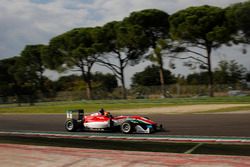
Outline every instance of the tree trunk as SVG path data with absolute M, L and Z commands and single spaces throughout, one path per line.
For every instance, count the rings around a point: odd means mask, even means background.
M 29 103 L 30 106 L 34 106 L 35 105 L 34 100 L 35 99 L 33 95 L 28 95 L 28 99 Z
M 16 101 L 18 105 L 18 107 L 21 107 L 22 103 L 21 105 L 22 101 L 21 103 L 21 98 L 17 93 L 16 96 Z
M 124 75 L 124 71 L 125 70 L 121 69 L 121 79 L 122 91 L 123 99 L 127 99 L 127 93 L 125 85 Z
M 212 97 L 214 96 L 214 91 L 213 76 L 212 68 L 211 65 L 212 67 L 211 62 L 211 47 L 209 46 L 205 47 L 207 48 L 207 56 L 208 70 L 209 84 L 208 83 L 209 92 L 209 96 Z
M 160 71 L 159 69 L 160 76 L 161 90 L 162 97 L 166 98 L 165 84 L 164 77 L 164 73 L 162 63 L 160 66 Z
M 92 92 L 92 85 L 90 80 L 88 81 L 87 82 L 87 88 L 86 89 L 87 93 L 87 97 L 90 101 L 91 100 L 93 99 Z
M 119 68 L 120 72 L 117 73 L 120 75 L 121 86 L 123 99 L 127 99 L 127 93 L 125 85 L 124 73 L 124 69 L 126 66 L 125 67 L 124 63 L 126 64 L 122 58 L 121 54 L 118 52 L 119 64 Z
M 82 77 L 84 81 L 87 85 L 86 90 L 87 99 L 91 100 L 93 98 L 92 95 L 92 88 L 91 75 L 90 70 L 89 68 L 87 74 L 85 74 L 85 72 L 83 68 L 82 69 Z

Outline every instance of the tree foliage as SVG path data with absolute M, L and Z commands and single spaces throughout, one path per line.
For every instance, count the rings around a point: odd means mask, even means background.
M 58 80 L 54 81 L 54 89 L 56 92 L 63 91 L 79 91 L 83 90 L 80 88 L 86 88 L 86 85 L 82 80 L 81 76 L 76 75 L 72 74 L 74 75 L 65 76 L 61 76 Z
M 243 65 L 239 64 L 234 60 L 229 61 L 223 60 L 219 62 L 217 67 L 214 70 L 214 82 L 217 84 L 224 84 L 229 85 L 233 87 L 241 81 L 246 75 L 246 69 Z M 202 85 L 207 83 L 209 79 L 208 73 L 206 72 L 199 72 L 201 73 L 197 73 L 189 74 L 187 77 L 187 83 L 189 84 L 198 85 Z
M 219 62 L 218 66 L 215 70 L 215 82 L 218 84 L 229 84 L 234 86 L 235 84 L 240 83 L 240 81 L 244 78 L 245 78 L 246 73 L 246 69 L 245 67 L 234 60 L 229 61 L 223 60 Z
M 147 43 L 146 36 L 142 30 L 141 26 L 129 24 L 125 22 L 111 22 L 104 25 L 103 29 L 105 36 L 105 54 L 98 60 L 101 65 L 105 66 L 111 70 L 116 76 L 120 81 L 122 88 L 123 98 L 126 99 L 127 95 L 125 85 L 125 81 L 124 70 L 129 64 L 133 65 L 139 62 L 140 59 L 146 51 L 148 47 Z
M 199 72 L 201 73 L 197 73 L 189 74 L 186 79 L 187 83 L 193 85 L 200 85 L 207 84 L 209 80 L 208 73 L 206 72 Z
M 26 89 L 29 89 L 34 91 L 39 90 L 44 93 L 46 91 L 44 87 L 44 81 L 47 79 L 43 75 L 45 68 L 44 64 L 42 60 L 42 50 L 44 46 L 45 45 L 27 45 L 23 50 L 14 67 L 13 71 L 15 75 L 15 78 L 19 84 L 25 86 L 30 87 Z
M 57 69 L 58 71 L 62 70 L 71 69 L 81 72 L 82 78 L 87 84 L 87 96 L 90 100 L 93 97 L 91 92 L 92 88 L 91 77 L 91 70 L 93 66 L 100 54 L 103 50 L 102 41 L 102 32 L 100 27 L 96 27 L 94 28 L 78 28 L 74 29 L 56 37 L 52 38 L 50 42 L 48 47 L 44 51 L 44 58 L 47 63 L 48 67 L 52 69 Z
M 54 88 L 56 92 L 61 91 L 80 91 L 86 89 L 87 85 L 82 79 L 81 76 L 75 75 L 71 75 L 67 76 L 63 76 L 61 77 L 56 81 L 54 81 Z M 114 88 L 117 88 L 117 81 L 114 75 L 107 73 L 109 74 L 105 74 L 98 72 L 93 74 L 92 73 L 93 84 L 93 88 L 96 89 L 101 89 L 104 91 L 112 92 Z
M 246 81 L 249 82 L 250 82 L 250 73 L 249 71 L 246 75 Z
M 133 75 L 132 80 L 132 86 L 157 86 L 161 85 L 161 84 L 159 76 L 159 67 L 154 65 L 153 65 L 145 68 L 142 72 L 138 72 Z M 166 84 L 171 84 L 176 83 L 176 78 L 171 73 L 169 70 L 164 69 L 164 78 L 166 82 Z
M 145 34 L 149 43 L 149 47 L 153 48 L 152 49 L 152 52 L 147 58 L 154 63 L 156 63 L 159 67 L 159 76 L 161 84 L 161 91 L 164 98 L 165 96 L 165 86 L 164 70 L 163 68 L 164 64 L 162 52 L 163 49 L 168 49 L 164 46 L 170 46 L 165 44 L 165 39 L 169 37 L 169 24 L 168 20 L 169 16 L 168 14 L 160 10 L 154 9 L 148 9 L 137 12 L 135 12 L 131 13 L 129 17 L 124 20 L 128 22 L 131 24 L 136 24 L 142 27 Z
M 236 35 L 235 43 L 236 42 L 245 42 L 249 43 L 250 41 L 250 28 L 249 30 L 250 24 L 250 1 L 246 1 L 246 2 L 237 3 L 232 5 L 227 8 L 226 9 L 226 14 L 229 24 L 228 26 L 233 29 Z
M 102 91 L 111 92 L 116 88 L 118 87 L 118 83 L 116 78 L 115 75 L 109 73 L 105 74 L 98 72 L 97 72 L 93 74 L 93 80 L 95 83 L 95 87 L 102 90 Z
M 170 17 L 171 33 L 174 39 L 178 39 L 185 40 L 196 46 L 203 46 L 210 45 L 210 47 L 216 47 L 220 46 L 223 42 L 227 42 L 229 37 L 229 30 L 225 27 L 225 23 L 226 19 L 225 20 L 224 10 L 218 7 L 209 6 L 205 5 L 206 6 L 194 7 L 190 7 L 186 9 L 177 12 Z
M 14 76 L 11 70 L 16 63 L 17 59 L 17 57 L 13 57 L 11 58 L 0 60 L 0 72 L 1 70 L 0 77 L 0 96 L 15 96 L 19 92 L 17 88 L 17 86 L 18 86 Z
M 21 53 L 21 56 L 5 59 L 0 61 L 0 70 L 2 71 L 0 75 L 0 96 L 10 96 L 15 97 L 16 101 L 19 105 L 23 102 L 29 102 L 32 106 L 35 101 L 38 95 L 42 94 L 46 96 L 50 95 L 50 92 L 52 88 L 52 82 L 48 78 L 43 75 L 45 69 L 43 63 L 41 59 L 41 50 L 43 47 L 43 45 L 27 45 Z
M 16 93 L 17 99 L 20 99 L 20 95 L 25 95 L 25 98 L 30 102 L 28 103 L 33 104 L 39 92 L 45 94 L 49 91 L 48 90 L 45 86 L 45 81 L 48 81 L 47 77 L 43 76 L 43 74 L 45 70 L 44 64 L 42 60 L 42 50 L 44 46 L 45 45 L 27 45 L 23 50 L 20 55 L 21 56 L 16 58 L 15 64 L 9 69 L 14 77 L 16 90 L 17 94 Z
M 180 41 L 184 46 L 182 52 L 188 52 L 193 54 L 196 56 L 185 56 L 179 59 L 191 59 L 201 64 L 203 68 L 207 68 L 209 78 L 210 96 L 213 96 L 213 78 L 211 58 L 212 49 L 217 48 L 223 44 L 231 40 L 230 35 L 231 31 L 226 25 L 226 18 L 224 12 L 224 10 L 218 7 L 209 6 L 205 5 L 205 6 L 194 7 L 190 7 L 186 9 L 177 12 L 170 17 L 170 28 L 171 34 L 173 38 Z M 196 50 L 200 50 L 200 52 Z
M 169 23 L 168 21 L 169 15 L 163 11 L 156 9 L 148 9 L 144 10 L 135 12 L 132 12 L 129 17 L 125 18 L 125 22 L 128 22 L 129 24 L 138 25 L 142 27 L 145 34 L 149 42 L 149 45 L 153 48 L 155 48 L 158 40 L 160 39 L 164 39 L 168 37 Z

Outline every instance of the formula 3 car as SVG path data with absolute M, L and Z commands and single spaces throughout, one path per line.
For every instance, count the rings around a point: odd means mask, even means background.
M 157 123 L 156 123 L 148 118 L 140 116 L 119 116 L 113 117 L 109 112 L 105 112 L 102 108 L 99 112 L 88 115 L 85 116 L 83 110 L 68 110 L 67 113 L 67 118 L 65 122 L 65 129 L 70 132 L 77 131 L 121 131 L 121 132 L 126 134 L 131 133 L 151 133 L 156 131 L 162 129 L 162 125 L 158 126 Z M 78 117 L 75 117 L 73 113 L 78 113 Z

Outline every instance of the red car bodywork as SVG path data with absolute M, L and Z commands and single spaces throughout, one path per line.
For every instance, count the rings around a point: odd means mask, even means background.
M 150 133 L 157 130 L 157 123 L 145 117 L 134 115 L 136 116 L 119 116 L 113 117 L 112 115 L 106 116 L 102 114 L 104 113 L 95 113 L 88 115 L 84 116 L 82 111 L 82 116 L 80 113 L 78 119 L 73 119 L 72 117 L 72 113 L 67 113 L 67 120 L 65 124 L 65 128 L 69 131 L 73 131 L 76 126 L 79 127 L 84 130 L 100 131 L 109 130 L 115 130 L 119 129 L 120 130 L 124 133 Z

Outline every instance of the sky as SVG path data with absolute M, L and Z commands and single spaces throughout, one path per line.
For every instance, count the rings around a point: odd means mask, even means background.
M 132 12 L 144 9 L 154 8 L 159 9 L 171 14 L 177 11 L 191 6 L 210 5 L 222 7 L 226 7 L 233 3 L 243 2 L 245 0 L 1 0 L 0 7 L 1 14 L 0 15 L 0 60 L 9 57 L 18 56 L 26 45 L 35 44 L 47 44 L 51 38 L 77 27 L 86 27 L 101 26 L 108 22 L 116 20 L 121 20 Z M 228 60 L 235 59 L 250 69 L 250 56 L 242 55 L 240 51 L 241 47 L 238 46 L 233 48 L 222 48 L 214 52 L 214 64 L 226 57 Z M 130 67 L 127 69 L 127 86 L 129 83 L 129 78 L 137 71 L 142 71 L 149 62 L 146 62 L 134 67 Z M 187 73 L 187 71 L 180 63 L 174 73 Z M 52 78 L 56 76 L 52 73 L 48 73 Z M 101 70 L 101 67 L 95 67 L 95 70 Z

